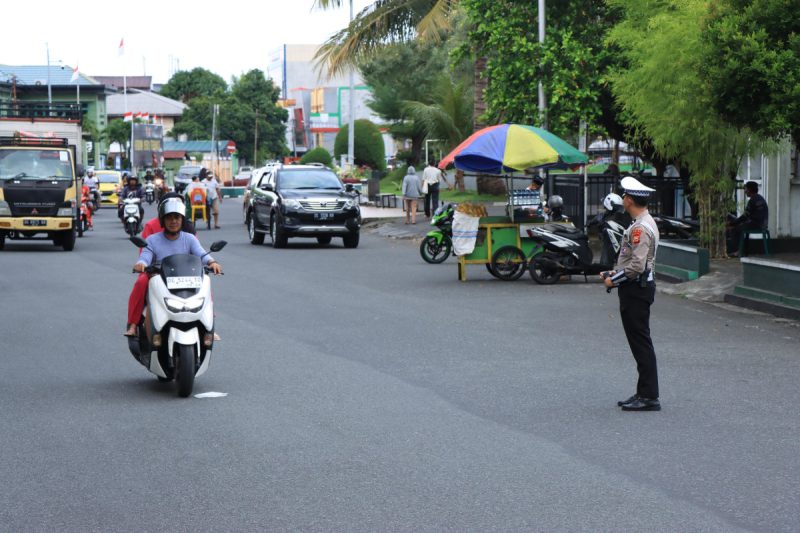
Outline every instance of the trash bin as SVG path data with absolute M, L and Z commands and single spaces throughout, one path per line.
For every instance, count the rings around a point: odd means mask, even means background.
M 377 201 L 379 197 L 380 191 L 380 179 L 385 176 L 385 172 L 378 170 L 373 170 L 370 178 L 367 182 L 367 196 L 370 201 Z

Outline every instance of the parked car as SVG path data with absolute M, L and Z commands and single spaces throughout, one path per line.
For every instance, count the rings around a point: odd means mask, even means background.
M 203 167 L 199 165 L 185 165 L 180 167 L 174 178 L 174 186 L 175 192 L 182 194 L 188 185 L 191 183 L 194 176 L 198 176 Z
M 253 172 L 253 167 L 247 166 L 242 166 L 237 174 L 233 178 L 233 180 L 228 180 L 223 183 L 224 186 L 246 187 L 249 183 Z
M 98 180 L 98 186 L 101 196 L 101 206 L 112 206 L 116 208 L 118 204 L 118 194 L 123 186 L 121 172 L 113 170 L 97 170 L 95 173 Z
M 266 235 L 270 235 L 274 249 L 285 247 L 289 238 L 298 237 L 315 237 L 320 245 L 328 245 L 334 237 L 342 237 L 345 248 L 356 248 L 359 242 L 361 218 L 357 195 L 353 193 L 351 186 L 345 187 L 334 172 L 320 164 L 305 165 L 278 165 L 262 175 L 256 184 L 251 185 L 248 211 L 244 214 L 251 244 L 263 244 Z

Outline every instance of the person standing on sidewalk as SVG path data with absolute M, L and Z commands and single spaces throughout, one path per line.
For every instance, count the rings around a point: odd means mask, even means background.
M 624 177 L 619 185 L 624 189 L 623 202 L 624 208 L 633 219 L 631 226 L 625 231 L 617 263 L 613 271 L 600 273 L 608 290 L 617 286 L 620 305 L 620 311 L 623 327 L 632 353 L 636 361 L 639 377 L 635 394 L 626 400 L 619 401 L 618 405 L 625 411 L 660 411 L 659 391 L 656 356 L 651 339 L 649 326 L 650 308 L 654 300 L 655 290 L 654 264 L 660 236 L 656 224 L 647 209 L 648 197 L 655 190 L 645 186 L 633 177 Z
M 221 202 L 220 185 L 219 181 L 212 172 L 208 172 L 206 182 L 205 184 L 207 192 L 207 203 L 214 220 L 214 229 L 220 229 L 219 220 L 219 203 Z
M 433 161 L 429 161 L 427 167 L 423 170 L 422 189 L 425 194 L 424 209 L 426 217 L 430 218 L 432 213 L 439 207 L 439 190 L 441 181 L 443 181 L 450 187 L 449 183 L 444 176 L 441 170 L 434 165 Z
M 407 173 L 402 182 L 402 192 L 404 208 L 406 213 L 406 217 L 405 224 L 416 224 L 416 220 L 417 202 L 422 195 L 422 186 L 419 178 L 416 174 L 416 169 L 412 166 L 408 166 Z

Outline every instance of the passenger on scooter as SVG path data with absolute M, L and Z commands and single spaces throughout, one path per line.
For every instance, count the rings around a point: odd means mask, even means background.
M 214 274 L 222 274 L 222 266 L 206 252 L 195 236 L 181 231 L 182 226 L 185 219 L 185 203 L 178 197 L 169 197 L 162 200 L 158 207 L 159 221 L 164 228 L 162 232 L 151 235 L 146 239 L 148 246 L 143 249 L 139 259 L 132 268 L 140 274 L 135 283 L 129 299 L 127 331 L 123 335 L 130 336 L 136 336 L 136 326 L 140 319 L 144 307 L 149 277 L 145 272 L 145 268 L 153 262 L 159 262 L 165 257 L 177 254 L 191 254 L 202 258 L 204 265 L 210 269 Z
M 140 219 L 143 218 L 144 213 L 144 209 L 141 203 L 144 197 L 144 193 L 142 187 L 138 181 L 138 177 L 134 175 L 128 175 L 127 172 L 124 176 L 126 184 L 118 196 L 119 200 L 118 207 L 118 216 L 122 221 L 123 217 L 123 200 L 132 196 L 140 199 L 139 209 L 140 215 Z

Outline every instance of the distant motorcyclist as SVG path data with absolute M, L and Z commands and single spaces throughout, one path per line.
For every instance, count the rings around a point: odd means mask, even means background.
M 149 276 L 144 269 L 153 262 L 160 262 L 163 258 L 176 254 L 190 254 L 203 258 L 203 263 L 215 274 L 222 274 L 222 266 L 206 252 L 195 236 L 181 231 L 185 218 L 185 205 L 182 198 L 172 196 L 163 198 L 158 206 L 158 217 L 163 231 L 149 236 L 146 240 L 148 245 L 141 253 L 139 260 L 134 264 L 133 270 L 140 273 L 129 298 L 127 331 L 123 335 L 130 336 L 136 336 L 136 328 L 144 308 Z
M 151 169 L 147 169 L 145 173 L 144 179 L 145 183 L 151 182 L 154 181 L 154 177 L 153 173 Z
M 123 200 L 131 197 L 138 198 L 140 201 L 139 205 L 140 219 L 143 218 L 144 213 L 144 209 L 141 202 L 144 198 L 144 192 L 142 187 L 139 183 L 137 176 L 125 173 L 123 177 L 126 183 L 122 190 L 118 196 L 119 200 L 118 207 L 118 216 L 122 221 L 123 217 Z
M 83 180 L 83 185 L 87 187 L 91 193 L 94 204 L 96 208 L 99 208 L 101 200 L 100 192 L 98 186 L 98 179 L 95 175 L 94 167 L 89 167 L 87 171 L 87 175 Z

